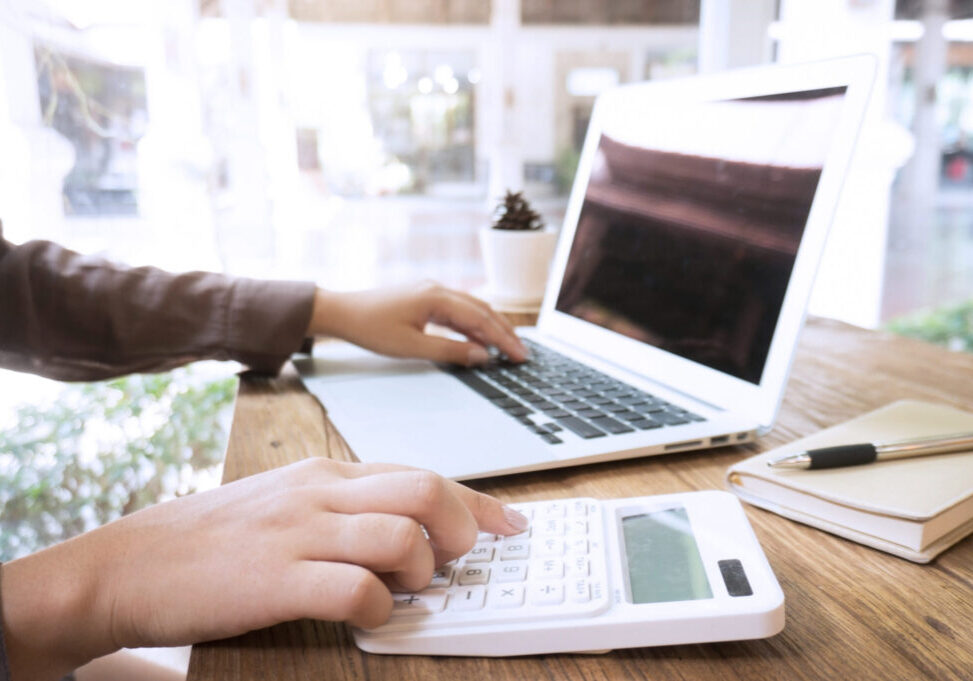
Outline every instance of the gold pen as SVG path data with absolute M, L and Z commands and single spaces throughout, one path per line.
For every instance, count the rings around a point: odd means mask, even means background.
M 819 469 L 840 467 L 871 463 L 877 461 L 914 457 L 936 454 L 960 452 L 973 450 L 973 433 L 963 433 L 952 435 L 918 438 L 887 443 L 862 443 L 811 449 L 800 453 L 787 455 L 768 461 L 767 465 L 772 468 L 791 469 Z

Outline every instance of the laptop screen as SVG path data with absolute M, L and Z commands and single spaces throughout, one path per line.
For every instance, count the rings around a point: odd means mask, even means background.
M 723 101 L 684 102 L 653 106 L 605 119 L 555 306 L 557 310 L 757 385 L 760 381 L 822 168 L 839 123 L 846 88 L 839 87 Z

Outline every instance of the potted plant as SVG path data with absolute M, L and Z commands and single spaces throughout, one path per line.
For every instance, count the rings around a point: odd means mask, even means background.
M 480 239 L 487 280 L 486 295 L 495 305 L 510 307 L 530 307 L 538 305 L 542 299 L 557 238 L 557 233 L 545 229 L 543 219 L 530 205 L 523 193 L 508 190 L 504 198 L 496 208 L 491 226 L 480 230 Z

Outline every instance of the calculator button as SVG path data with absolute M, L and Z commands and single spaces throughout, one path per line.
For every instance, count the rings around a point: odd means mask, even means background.
M 463 611 L 477 610 L 482 608 L 485 602 L 486 590 L 483 586 L 475 586 L 473 587 L 456 589 L 450 593 L 448 604 L 449 609 Z
M 513 542 L 505 542 L 501 545 L 499 553 L 500 560 L 504 561 L 509 560 L 520 560 L 529 558 L 530 546 L 528 542 L 524 541 L 517 541 Z
M 450 585 L 454 572 L 453 567 L 448 565 L 439 568 L 434 571 L 432 579 L 428 587 L 426 588 L 445 588 Z
M 584 603 L 590 601 L 590 586 L 588 580 L 584 579 L 576 579 L 569 583 L 568 587 L 569 597 L 571 601 L 578 603 Z
M 566 511 L 566 504 L 559 502 L 544 502 L 538 509 L 539 513 L 546 518 L 561 518 L 565 517 Z
M 493 560 L 494 553 L 494 549 L 492 546 L 483 544 L 477 544 L 465 555 L 465 563 L 484 562 L 489 562 Z
M 500 583 L 525 581 L 527 574 L 527 564 L 522 562 L 511 562 L 498 565 L 493 572 L 493 577 L 494 581 Z
M 589 559 L 585 556 L 581 555 L 577 555 L 572 557 L 567 561 L 566 568 L 566 574 L 570 577 L 586 577 L 589 575 L 590 567 Z
M 561 536 L 565 534 L 566 528 L 564 521 L 556 518 L 546 518 L 539 523 L 535 528 L 535 534 L 543 536 Z
M 490 606 L 498 608 L 519 607 L 523 605 L 525 591 L 523 586 L 515 584 L 501 586 L 491 589 L 488 593 L 488 602 Z
M 446 591 L 433 591 L 428 590 L 417 594 L 393 593 L 393 607 L 391 617 L 428 614 L 443 611 L 446 600 Z
M 587 539 L 582 537 L 583 538 L 577 538 L 569 539 L 567 543 L 568 549 L 571 554 L 587 554 L 589 551 L 589 543 Z
M 567 535 L 586 535 L 588 532 L 588 522 L 584 519 L 571 519 L 566 526 Z
M 524 540 L 528 539 L 531 535 L 531 528 L 529 528 L 515 535 L 508 535 L 504 537 L 504 541 L 517 540 Z
M 498 536 L 495 534 L 484 532 L 479 532 L 477 538 L 477 542 L 492 542 L 497 540 Z
M 564 575 L 564 565 L 563 561 L 557 558 L 549 558 L 535 561 L 531 565 L 530 569 L 532 579 L 561 579 Z
M 550 583 L 541 583 L 529 585 L 529 599 L 531 604 L 536 605 L 554 605 L 561 604 L 564 600 L 564 584 L 554 582 Z
M 486 566 L 478 567 L 465 567 L 459 571 L 458 584 L 462 586 L 481 584 L 486 584 L 489 580 L 490 568 Z
M 565 544 L 563 540 L 556 538 L 546 538 L 535 542 L 536 554 L 540 556 L 560 556 L 565 554 Z
M 582 500 L 576 500 L 571 503 L 570 508 L 571 515 L 575 517 L 583 517 L 588 515 L 588 503 Z
M 527 506 L 511 505 L 511 508 L 525 516 L 528 520 L 532 519 L 534 514 L 534 510 L 533 506 Z

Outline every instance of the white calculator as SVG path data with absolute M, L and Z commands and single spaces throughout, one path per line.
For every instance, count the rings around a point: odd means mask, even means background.
M 356 645 L 373 653 L 485 656 L 505 656 L 565 652 L 593 652 L 621 648 L 760 638 L 776 635 L 784 626 L 784 596 L 736 497 L 720 490 L 613 500 L 580 498 L 511 505 L 532 520 L 528 530 L 510 538 L 482 533 L 470 553 L 437 570 L 431 583 L 423 592 L 396 595 L 391 620 L 375 629 L 353 629 Z

